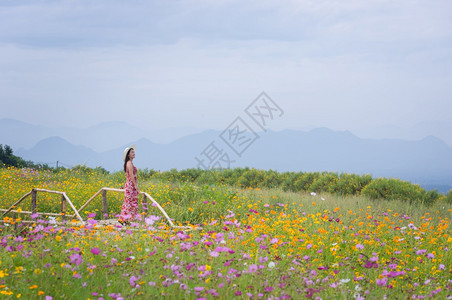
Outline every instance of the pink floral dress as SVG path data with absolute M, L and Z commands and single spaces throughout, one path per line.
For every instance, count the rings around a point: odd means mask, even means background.
M 138 213 L 138 192 L 137 187 L 133 184 L 135 179 L 135 183 L 137 179 L 137 168 L 133 165 L 133 175 L 132 175 L 127 172 L 126 173 L 125 196 L 123 204 L 121 210 L 121 219 L 126 220 L 133 218 L 139 219 L 140 215 Z M 132 176 L 133 176 L 134 180 L 132 180 Z

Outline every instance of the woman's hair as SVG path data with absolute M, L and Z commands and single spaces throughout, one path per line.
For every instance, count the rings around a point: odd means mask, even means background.
M 129 155 L 130 151 L 134 148 L 130 148 L 127 153 L 126 156 L 124 163 L 124 172 L 126 172 L 127 161 L 128 162 L 130 160 Z

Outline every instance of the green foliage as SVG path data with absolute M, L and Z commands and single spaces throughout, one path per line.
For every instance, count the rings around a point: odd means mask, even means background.
M 295 190 L 293 191 L 308 191 L 310 187 L 315 180 L 320 177 L 320 173 L 316 172 L 311 172 L 309 173 L 305 173 L 300 176 L 295 182 L 294 185 Z
M 295 182 L 304 174 L 301 172 L 296 173 L 294 172 L 287 172 L 281 174 L 283 178 L 282 177 L 282 182 L 281 186 L 284 191 L 290 191 L 294 192 L 297 191 L 295 187 Z
M 372 180 L 372 175 L 362 175 L 342 173 L 335 184 L 331 186 L 329 192 L 345 196 L 346 195 L 359 195 L 364 187 L 369 184 Z
M 85 165 L 77 165 L 73 167 L 72 166 L 71 170 L 87 174 L 92 173 L 101 174 L 105 175 L 110 173 L 105 169 L 101 167 L 92 168 Z M 62 168 L 60 169 L 65 169 L 63 168 Z
M 149 180 L 155 175 L 159 173 L 159 172 L 153 169 L 150 169 L 146 168 L 144 169 L 138 169 L 137 172 L 137 176 L 142 180 Z
M 243 173 L 238 179 L 237 183 L 241 186 L 247 188 L 275 188 L 280 186 L 283 180 L 281 176 L 277 172 L 272 170 L 267 171 L 263 170 L 251 169 Z
M 436 191 L 428 192 L 423 189 L 418 185 L 412 184 L 408 182 L 397 179 L 378 178 L 367 185 L 362 191 L 362 195 L 366 196 L 373 199 L 400 200 L 410 202 L 421 202 L 425 204 L 430 204 L 439 197 L 438 193 Z
M 452 204 L 452 190 L 450 190 L 446 196 L 445 199 L 446 202 Z
M 333 173 L 325 172 L 320 175 L 320 176 L 316 178 L 310 186 L 308 191 L 315 192 L 329 192 L 331 188 L 335 185 L 338 180 L 338 176 L 337 173 Z
M 264 178 L 264 172 L 260 170 L 257 170 L 253 168 L 245 172 L 238 180 L 238 185 L 245 188 L 254 187 L 261 187 L 261 183 L 263 182 Z
M 0 144 L 0 168 L 7 167 L 14 167 L 21 168 L 28 167 L 38 169 L 42 169 L 47 170 L 52 169 L 46 164 L 36 164 L 30 161 L 26 161 L 22 158 L 13 154 L 13 149 L 8 145 L 2 146 L 4 145 Z
M 29 163 L 24 160 L 20 157 L 14 155 L 13 153 L 13 149 L 8 145 L 2 146 L 4 145 L 0 144 L 0 166 L 5 166 L 22 167 L 26 167 Z

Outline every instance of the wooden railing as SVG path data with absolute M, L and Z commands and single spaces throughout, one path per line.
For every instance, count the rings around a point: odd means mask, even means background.
M 88 200 L 77 210 L 65 192 L 55 191 L 43 189 L 38 189 L 36 188 L 23 196 L 8 209 L 0 209 L 0 211 L 3 211 L 2 218 L 9 213 L 34 214 L 50 216 L 62 216 L 63 220 L 66 218 L 72 218 L 76 217 L 83 225 L 85 223 L 80 214 L 96 197 L 102 193 L 102 219 L 106 219 L 109 214 L 107 196 L 107 191 L 120 192 L 124 193 L 125 189 L 119 189 L 103 187 Z M 44 213 L 36 211 L 37 203 L 37 192 L 45 192 L 59 194 L 61 195 L 61 214 L 53 213 Z M 188 226 L 176 226 L 166 212 L 157 201 L 155 201 L 147 192 L 141 192 L 138 194 L 143 195 L 142 202 L 142 206 L 146 215 L 148 210 L 147 205 L 147 200 L 150 200 L 160 211 L 166 219 L 172 228 L 176 229 L 191 230 L 192 228 Z M 20 211 L 13 209 L 15 208 L 31 194 L 31 211 Z M 66 215 L 66 203 L 68 203 L 74 212 L 74 215 Z
M 124 193 L 125 189 L 120 189 L 103 187 L 89 199 L 86 203 L 82 205 L 78 211 L 79 212 L 83 211 L 91 201 L 93 201 L 98 195 L 102 193 L 102 218 L 104 219 L 108 214 L 107 191 L 120 192 Z M 147 206 L 147 200 L 150 200 L 160 211 L 166 219 L 172 228 L 179 229 L 192 229 L 188 226 L 176 226 L 166 212 L 160 205 L 160 204 L 151 197 L 148 193 L 144 192 L 139 192 L 140 195 L 143 195 L 142 202 L 142 207 L 146 214 L 148 209 Z

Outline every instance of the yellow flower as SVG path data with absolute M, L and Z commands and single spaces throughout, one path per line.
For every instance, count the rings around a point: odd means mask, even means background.
M 7 295 L 11 295 L 14 293 L 11 291 L 1 291 L 0 294 Z

